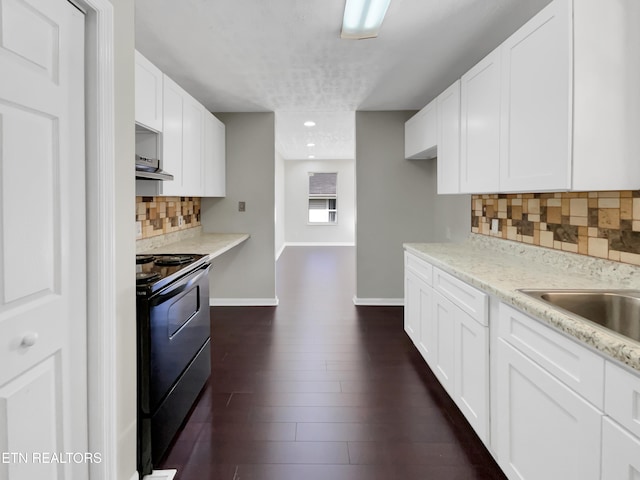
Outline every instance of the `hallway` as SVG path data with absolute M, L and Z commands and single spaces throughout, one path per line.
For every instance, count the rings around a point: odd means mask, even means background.
M 355 292 L 355 249 L 351 247 L 287 247 L 277 263 L 278 307 L 212 307 L 212 377 L 162 465 L 155 468 L 178 468 L 177 480 L 461 480 L 505 478 L 474 432 L 438 383 L 403 330 L 403 311 L 401 307 L 354 307 L 352 299 Z

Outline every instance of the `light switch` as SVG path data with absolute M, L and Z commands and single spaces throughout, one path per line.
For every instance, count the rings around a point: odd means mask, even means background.
M 239 201 L 238 206 L 238 211 L 241 212 L 245 212 L 246 205 L 244 201 Z

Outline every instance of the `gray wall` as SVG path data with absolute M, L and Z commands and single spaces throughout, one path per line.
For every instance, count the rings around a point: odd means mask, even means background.
M 276 259 L 284 248 L 285 242 L 286 209 L 285 204 L 285 161 L 280 153 L 276 151 L 275 158 L 275 232 L 275 249 Z
M 400 299 L 404 297 L 403 270 L 403 243 L 445 241 L 448 227 L 452 241 L 467 237 L 470 230 L 470 199 L 468 195 L 458 196 L 438 196 L 436 184 L 436 160 L 404 160 L 404 122 L 416 112 L 408 111 L 386 111 L 382 112 L 356 112 L 356 184 L 357 194 L 356 251 L 357 299 Z
M 215 299 L 264 299 L 268 301 L 275 301 L 275 226 L 274 222 L 275 202 L 274 182 L 275 168 L 274 113 L 215 113 L 226 126 L 226 198 L 203 198 L 201 222 L 204 232 L 249 233 L 252 237 L 244 243 L 214 260 L 211 277 L 210 296 Z M 246 212 L 238 212 L 238 201 L 246 201 Z
M 129 479 L 136 469 L 136 372 L 134 366 L 136 362 L 135 293 L 134 269 L 135 245 L 135 185 L 132 166 L 135 150 L 134 121 L 134 4 L 129 0 L 110 0 L 114 8 L 114 48 L 113 52 L 114 70 L 114 152 L 116 187 L 117 191 L 115 206 L 116 227 L 114 232 L 117 264 L 115 281 L 116 291 L 116 316 L 114 320 L 117 332 L 116 361 L 116 382 L 118 386 L 116 405 L 117 464 L 114 478 Z
M 289 160 L 285 162 L 286 218 L 286 228 L 285 235 L 287 243 L 346 243 L 353 244 L 355 240 L 355 164 L 354 160 Z M 337 172 L 337 197 L 338 219 L 337 225 L 308 225 L 308 172 Z

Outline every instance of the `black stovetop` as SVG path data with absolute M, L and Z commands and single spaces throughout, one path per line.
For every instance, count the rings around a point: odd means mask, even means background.
M 157 254 L 155 255 L 136 255 L 136 284 L 138 295 L 143 295 L 157 291 L 167 285 L 183 276 L 188 274 L 206 264 L 209 256 L 200 254 Z

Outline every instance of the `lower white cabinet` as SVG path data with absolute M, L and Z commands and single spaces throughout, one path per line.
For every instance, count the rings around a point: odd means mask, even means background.
M 423 283 L 414 272 L 407 270 L 405 273 L 405 296 L 404 319 L 404 330 L 415 345 L 418 340 L 420 326 L 421 304 L 420 298 L 421 288 L 421 283 Z
M 437 378 L 458 406 L 476 432 L 483 441 L 488 442 L 489 430 L 489 370 L 488 329 L 486 325 L 486 311 L 479 312 L 480 320 L 473 317 L 464 310 L 470 308 L 464 303 L 456 304 L 456 300 L 462 291 L 466 291 L 465 300 L 486 296 L 481 292 L 433 267 L 433 278 L 429 265 L 411 254 L 405 253 L 405 330 Z M 448 278 L 452 283 L 442 281 Z M 439 279 L 437 285 L 434 279 Z
M 534 362 L 502 339 L 498 339 L 497 366 L 497 419 L 497 431 L 498 435 L 497 450 L 499 464 L 509 479 L 538 480 L 596 480 L 600 478 L 601 412 Z
M 640 479 L 640 439 L 636 437 L 608 417 L 604 417 L 602 427 L 602 480 L 636 480 Z

